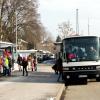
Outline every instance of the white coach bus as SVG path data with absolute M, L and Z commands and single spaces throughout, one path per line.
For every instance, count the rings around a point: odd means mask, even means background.
M 100 38 L 97 36 L 75 36 L 73 37 L 69 37 L 62 40 L 62 47 L 61 51 L 63 62 L 63 79 L 64 79 L 66 83 L 66 85 L 68 81 L 72 80 L 76 80 L 82 78 L 86 81 L 88 80 L 86 79 L 92 78 L 96 78 L 97 81 L 100 81 Z

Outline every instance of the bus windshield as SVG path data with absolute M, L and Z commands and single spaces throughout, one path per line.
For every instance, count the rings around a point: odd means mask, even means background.
M 66 56 L 66 58 L 65 59 L 70 62 L 85 61 L 95 61 L 99 59 L 99 39 L 96 37 L 75 37 L 73 38 L 67 38 L 63 40 L 63 50 Z

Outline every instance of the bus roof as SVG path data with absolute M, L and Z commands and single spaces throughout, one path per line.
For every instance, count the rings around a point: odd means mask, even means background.
M 10 46 L 15 47 L 15 44 L 8 42 L 6 42 L 0 41 L 0 48 L 5 48 Z
M 37 51 L 38 50 L 32 49 L 30 50 L 17 50 L 18 53 L 33 53 Z
M 82 38 L 88 37 L 86 38 L 91 37 L 98 37 L 100 36 L 96 36 L 90 35 L 92 36 L 72 36 L 64 38 L 63 40 L 73 38 L 81 38 L 84 37 Z

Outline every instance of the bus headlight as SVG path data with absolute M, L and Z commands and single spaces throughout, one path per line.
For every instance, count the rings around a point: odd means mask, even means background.
M 95 68 L 100 70 L 100 66 L 98 66 Z
M 73 70 L 75 70 L 75 67 L 73 67 Z

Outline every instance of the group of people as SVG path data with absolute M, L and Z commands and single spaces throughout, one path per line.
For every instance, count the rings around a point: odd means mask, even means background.
M 2 73 L 4 77 L 5 76 L 11 76 L 11 71 L 14 66 L 13 67 L 14 63 L 14 59 L 13 59 L 11 54 L 9 52 L 9 55 L 7 51 L 4 51 L 3 54 L 3 56 L 0 56 L 0 73 Z
M 66 48 L 66 58 L 67 62 L 79 61 L 88 60 L 92 60 L 97 58 L 97 52 L 95 47 L 93 46 L 84 47 L 78 46 L 80 47 L 73 46 L 69 46 L 69 48 Z
M 19 71 L 23 71 L 23 75 L 24 77 L 26 71 L 26 76 L 28 76 L 28 69 L 29 71 L 31 67 L 31 71 L 37 71 L 37 63 L 35 55 L 33 58 L 31 55 L 29 55 L 26 57 L 22 57 L 19 55 L 18 54 L 17 64 L 18 62 Z

